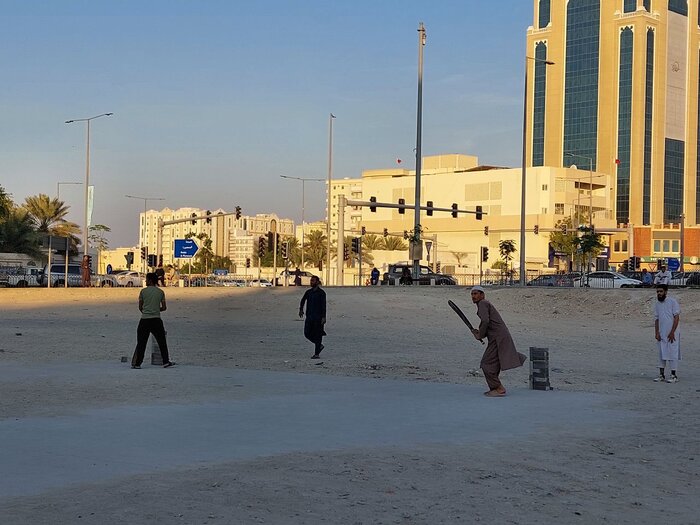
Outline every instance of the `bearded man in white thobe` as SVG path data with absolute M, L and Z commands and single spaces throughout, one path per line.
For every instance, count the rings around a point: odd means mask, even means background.
M 678 382 L 676 373 L 678 362 L 681 358 L 680 347 L 680 331 L 679 327 L 680 317 L 680 306 L 676 299 L 667 295 L 668 285 L 661 284 L 656 286 L 657 302 L 654 307 L 655 319 L 655 336 L 659 349 L 659 376 L 653 381 L 673 383 Z M 667 366 L 671 371 L 670 377 L 666 380 L 665 373 Z

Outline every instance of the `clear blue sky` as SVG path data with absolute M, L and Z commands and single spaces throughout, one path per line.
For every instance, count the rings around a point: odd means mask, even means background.
M 523 67 L 526 28 L 533 23 L 531 0 L 448 0 L 442 1 L 384 0 L 258 0 L 254 1 L 108 0 L 0 0 L 0 67 L 0 184 L 20 203 L 26 196 L 41 193 L 56 194 L 56 182 L 85 180 L 85 124 L 64 124 L 65 120 L 112 112 L 115 116 L 94 121 L 91 127 L 91 183 L 95 185 L 94 222 L 111 226 L 110 246 L 134 245 L 138 239 L 138 214 L 144 203 L 123 197 L 127 194 L 167 198 L 151 207 L 243 208 L 243 214 L 272 212 L 301 221 L 301 183 L 282 179 L 278 175 L 323 178 L 327 177 L 328 115 L 334 113 L 334 178 L 359 177 L 362 170 L 396 166 L 397 157 L 410 169 L 414 166 L 417 76 L 417 26 L 423 20 L 427 33 L 424 75 L 423 155 L 458 152 L 477 155 L 483 164 L 520 165 Z M 319 220 L 325 217 L 325 186 L 321 183 L 306 183 L 306 220 Z M 82 186 L 61 186 L 61 198 L 72 207 L 70 219 L 83 226 Z

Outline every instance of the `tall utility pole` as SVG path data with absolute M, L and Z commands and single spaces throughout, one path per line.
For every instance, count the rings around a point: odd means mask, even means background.
M 88 255 L 88 239 L 89 217 L 89 190 L 90 168 L 90 122 L 95 119 L 106 116 L 111 116 L 114 114 L 110 112 L 111 113 L 105 113 L 88 118 L 74 119 L 65 121 L 66 124 L 78 122 L 86 122 L 87 126 L 86 141 L 86 173 L 84 193 L 85 215 L 84 214 L 83 249 L 83 254 L 84 256 Z
M 417 122 L 415 176 L 415 198 L 414 221 L 414 239 L 412 242 L 414 247 L 413 272 L 413 279 L 418 280 L 420 276 L 420 255 L 421 251 L 416 248 L 422 244 L 421 235 L 420 215 L 421 181 L 422 155 L 421 151 L 422 139 L 422 92 L 423 70 L 423 51 L 426 41 L 426 33 L 423 22 L 420 22 L 418 30 L 418 75 L 417 108 Z
M 326 276 L 326 286 L 330 285 L 331 246 L 331 199 L 332 195 L 331 191 L 332 169 L 333 139 L 333 121 L 336 117 L 331 113 L 329 115 L 329 135 L 328 154 L 327 203 L 327 253 Z

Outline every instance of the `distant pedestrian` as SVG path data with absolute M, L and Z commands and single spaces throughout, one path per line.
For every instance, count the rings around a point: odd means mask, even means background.
M 413 280 L 410 269 L 407 266 L 403 268 L 401 276 L 399 282 L 399 284 L 404 285 L 412 285 Z
M 301 272 L 299 268 L 297 267 L 294 273 L 294 286 L 301 286 L 302 284 L 301 276 Z
M 146 279 L 147 286 L 139 292 L 139 309 L 142 313 L 137 330 L 137 344 L 132 358 L 131 367 L 139 370 L 143 361 L 147 343 L 150 333 L 154 336 L 160 349 L 164 369 L 176 364 L 170 361 L 169 356 L 164 326 L 160 314 L 167 309 L 165 294 L 157 285 L 157 277 L 155 273 L 147 273 Z
M 660 266 L 660 271 L 656 273 L 654 280 L 654 284 L 658 285 L 659 284 L 665 285 L 669 285 L 672 277 L 671 271 L 667 271 L 665 264 Z
M 155 271 L 157 278 L 158 285 L 164 287 L 165 285 L 165 271 L 162 266 L 158 266 Z
M 370 279 L 371 285 L 377 285 L 379 280 L 380 273 L 378 269 L 375 267 L 371 270 Z
M 81 264 L 81 283 L 82 287 L 91 287 L 90 276 L 90 258 L 87 254 L 83 256 Z
M 300 302 L 299 315 L 300 318 L 304 317 L 304 307 L 306 304 L 306 317 L 304 327 L 304 334 L 306 338 L 314 344 L 314 355 L 310 358 L 318 360 L 320 352 L 325 348 L 321 341 L 325 334 L 326 313 L 326 292 L 320 288 L 320 279 L 316 276 L 312 276 L 310 280 L 310 288 L 306 290 Z
M 526 359 L 525 355 L 517 352 L 515 345 L 507 327 L 499 313 L 493 305 L 485 299 L 484 289 L 480 286 L 474 286 L 471 290 L 472 301 L 477 305 L 477 314 L 480 319 L 479 328 L 472 331 L 474 336 L 478 341 L 488 337 L 488 344 L 481 360 L 481 367 L 489 388 L 484 394 L 489 397 L 502 397 L 506 395 L 506 390 L 499 378 L 500 371 L 516 368 L 522 366 Z
M 659 352 L 659 376 L 653 381 L 673 383 L 678 382 L 678 378 L 676 374 L 678 362 L 681 358 L 680 345 L 680 306 L 676 299 L 667 295 L 668 285 L 661 284 L 656 287 L 657 302 L 654 309 L 655 325 L 655 338 L 658 344 Z M 670 368 L 670 378 L 665 378 L 665 368 Z
M 648 272 L 646 268 L 642 270 L 642 283 L 643 287 L 651 287 L 653 284 L 653 279 L 654 279 L 650 272 Z

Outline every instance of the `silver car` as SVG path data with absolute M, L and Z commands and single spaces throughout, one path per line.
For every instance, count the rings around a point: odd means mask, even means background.
M 142 287 L 145 280 L 145 276 L 141 273 L 136 271 L 121 271 L 113 275 L 117 282 L 119 286 L 126 287 Z
M 587 275 L 583 275 L 580 280 L 581 286 L 595 288 L 631 288 L 641 286 L 642 282 L 637 279 L 629 278 L 617 272 L 611 271 L 596 271 Z

